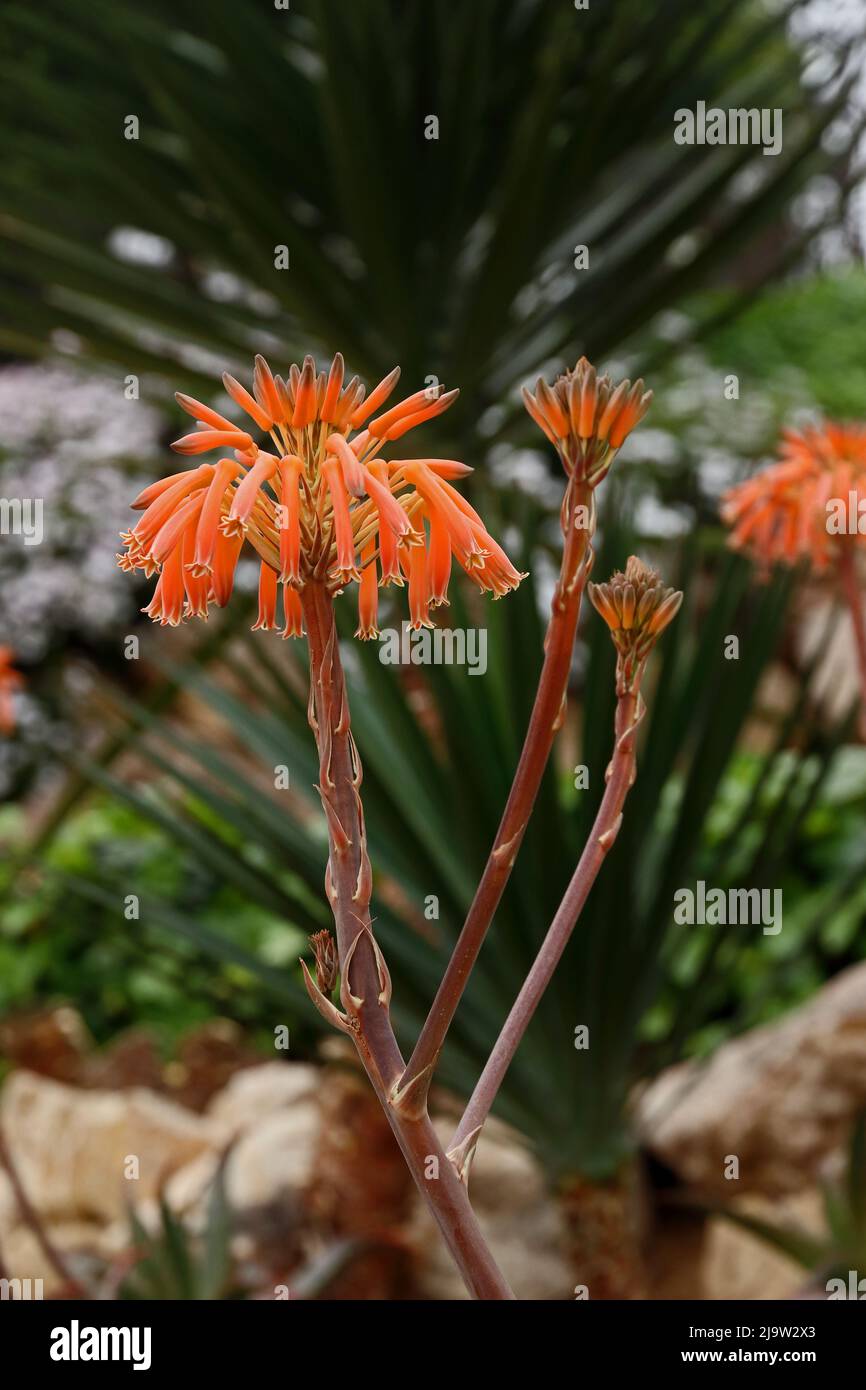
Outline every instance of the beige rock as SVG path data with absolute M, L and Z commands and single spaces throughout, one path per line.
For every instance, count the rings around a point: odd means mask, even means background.
M 292 1106 L 301 1101 L 314 1100 L 321 1084 L 322 1073 L 320 1068 L 302 1063 L 286 1063 L 274 1061 L 239 1071 L 212 1100 L 206 1112 L 215 1130 L 227 1140 L 237 1133 L 257 1124 L 263 1117 Z
M 166 1185 L 165 1196 L 173 1210 L 187 1217 L 193 1227 L 201 1226 L 209 1190 L 223 1149 L 231 1144 L 226 1170 L 226 1195 L 238 1217 L 283 1201 L 287 1196 L 303 1192 L 309 1183 L 320 1124 L 318 1092 L 322 1071 L 312 1065 L 272 1062 L 238 1072 L 209 1105 L 206 1115 L 213 1147 L 180 1168 Z M 156 1221 L 155 1203 L 142 1206 L 142 1218 L 146 1224 Z
M 126 1201 L 133 1197 L 139 1217 L 152 1230 L 158 1223 L 157 1193 L 163 1176 L 168 1204 L 195 1229 L 203 1223 L 208 1191 L 223 1150 L 231 1144 L 226 1171 L 227 1191 L 242 1239 L 271 1231 L 285 1246 L 308 1189 L 320 1143 L 322 1072 L 316 1067 L 273 1062 L 237 1073 L 201 1117 L 141 1089 L 113 1093 L 75 1089 L 27 1072 L 13 1073 L 0 1095 L 0 1115 L 28 1191 L 59 1248 L 110 1257 L 129 1247 Z M 504 1125 L 489 1123 L 472 1168 L 472 1197 L 484 1232 L 520 1298 L 571 1298 L 573 1278 L 565 1253 L 565 1225 L 558 1207 L 548 1194 L 540 1168 L 524 1145 Z M 465 1291 L 429 1215 L 416 1197 L 411 1231 L 420 1252 L 422 1286 L 430 1298 L 464 1298 Z M 20 1225 L 14 1203 L 0 1173 L 0 1242 L 18 1276 L 44 1277 L 47 1292 L 56 1282 L 30 1232 Z M 141 1176 L 137 1184 L 123 1180 L 124 1162 L 129 1154 L 138 1156 Z M 443 1141 L 453 1132 L 453 1119 L 438 1125 Z
M 719 1199 L 730 1200 L 734 1191 L 777 1195 L 807 1188 L 847 1142 L 856 1112 L 866 1103 L 866 965 L 857 965 L 840 974 L 807 1003 L 779 1020 L 722 1045 L 707 1063 L 685 1063 L 671 1068 L 649 1085 L 637 1102 L 637 1126 L 646 1145 L 684 1181 Z M 724 1176 L 728 1155 L 739 1159 L 739 1180 L 735 1183 Z
M 37 1210 L 49 1220 L 107 1222 L 123 1214 L 129 1201 L 153 1195 L 168 1175 L 211 1146 L 210 1122 L 142 1088 L 108 1093 L 71 1087 L 25 1071 L 16 1071 L 8 1078 L 0 1097 L 0 1119 L 23 1184 Z M 138 1160 L 137 1181 L 124 1176 L 131 1158 Z
M 811 1274 L 797 1262 L 731 1221 L 722 1217 L 714 1217 L 708 1221 L 702 1265 L 703 1297 L 707 1299 L 783 1300 L 793 1298 L 806 1287 Z M 820 1196 L 816 1191 L 807 1191 L 793 1197 L 772 1201 L 756 1197 L 744 1198 L 736 1203 L 736 1209 L 744 1214 L 782 1228 L 798 1228 L 815 1236 L 824 1232 L 823 1208 Z
M 319 1115 L 315 1103 L 309 1101 L 296 1104 L 290 1110 L 266 1117 L 239 1140 L 230 1157 L 226 1172 L 227 1196 L 233 1208 L 240 1211 L 268 1205 L 288 1193 L 303 1191 L 309 1182 L 319 1127 Z

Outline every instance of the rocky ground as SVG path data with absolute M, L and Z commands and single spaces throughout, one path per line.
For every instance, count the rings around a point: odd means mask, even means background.
M 54 1062 L 50 1076 L 32 1038 L 0 1093 L 0 1121 L 17 1174 L 42 1226 L 78 1276 L 105 1296 L 105 1270 L 124 1269 L 130 1250 L 130 1205 L 148 1230 L 159 1225 L 159 1194 L 190 1230 L 202 1229 L 216 1169 L 224 1160 L 226 1193 L 234 1218 L 233 1251 L 249 1290 L 271 1297 L 276 1283 L 313 1289 L 306 1274 L 333 1250 L 350 1251 L 320 1287 L 325 1297 L 463 1297 L 462 1287 L 405 1173 L 384 1120 L 363 1081 L 341 1055 L 319 1066 L 281 1061 L 257 1062 L 241 1048 L 208 1045 L 208 1068 L 175 1078 L 177 1098 L 167 1094 L 143 1044 L 126 1042 L 121 1078 L 105 1061 L 91 1058 L 86 1066 Z M 866 1102 L 866 967 L 853 967 L 828 985 L 807 1006 L 720 1048 L 708 1064 L 672 1067 L 635 1098 L 635 1125 L 643 1146 L 645 1170 L 667 1174 L 663 1192 L 642 1182 L 648 1196 L 638 1297 L 778 1299 L 797 1295 L 807 1281 L 802 1268 L 720 1216 L 695 1214 L 695 1203 L 724 1206 L 821 1233 L 820 1180 L 838 1171 L 853 1119 Z M 550 1192 L 532 1155 L 516 1135 L 493 1123 L 479 1148 L 471 1179 L 473 1201 L 490 1243 L 520 1298 L 571 1299 L 580 1276 L 562 1203 Z M 46 1293 L 63 1291 L 4 1171 L 0 1173 L 0 1252 L 7 1275 L 44 1279 Z M 454 1121 L 442 1116 L 443 1138 Z

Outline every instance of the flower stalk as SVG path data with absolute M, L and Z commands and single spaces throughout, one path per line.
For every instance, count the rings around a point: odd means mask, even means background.
M 525 833 L 563 715 L 583 592 L 593 564 L 592 542 L 596 524 L 595 489 L 606 476 L 623 441 L 649 408 L 653 393 L 644 391 L 642 381 L 614 386 L 608 376 L 600 377 L 584 357 L 573 370 L 560 376 L 552 387 L 539 377 L 534 394 L 524 389 L 524 402 L 530 416 L 556 448 L 568 480 L 560 517 L 564 543 L 560 572 L 551 605 L 541 675 L 517 769 L 493 845 L 463 927 L 405 1073 L 402 1084 L 416 1083 L 423 1074 L 430 1076 L 503 893 Z
M 586 483 L 572 483 L 563 510 L 564 549 L 561 570 L 552 601 L 545 641 L 543 666 L 521 754 L 506 805 L 478 887 L 435 998 L 405 1072 L 402 1084 L 408 1085 L 426 1073 L 430 1077 L 474 965 L 503 894 L 522 841 L 561 720 L 583 593 L 591 569 L 595 511 L 592 488 Z M 589 518 L 586 526 L 575 525 L 575 519 Z
M 328 822 L 329 848 L 326 890 L 334 917 L 341 968 L 340 996 L 344 1013 L 329 1003 L 304 967 L 306 984 L 316 1006 L 352 1039 L 418 1187 L 432 1213 L 471 1293 L 478 1299 L 500 1300 L 514 1297 L 486 1245 L 469 1201 L 467 1190 L 447 1158 L 425 1109 L 412 1089 L 397 1087 L 405 1065 L 391 1025 L 389 1009 L 391 987 L 387 967 L 371 930 L 370 905 L 372 882 L 360 793 L 362 769 L 351 731 L 348 701 L 330 595 L 322 584 L 307 584 L 301 598 L 309 645 L 311 690 L 310 719 L 320 756 L 320 793 Z
M 584 850 L 541 947 L 503 1027 L 447 1150 L 464 1174 L 468 1171 L 479 1135 L 522 1038 L 552 978 L 600 870 L 619 833 L 626 798 L 636 776 L 635 739 L 645 709 L 640 688 L 649 653 L 664 627 L 670 622 L 680 606 L 682 594 L 662 587 L 657 574 L 632 556 L 623 575 L 615 575 L 608 585 L 590 586 L 590 598 L 610 628 L 618 652 L 614 750 L 605 774 L 606 788 Z
M 624 803 L 635 774 L 635 734 L 643 713 L 638 694 L 627 691 L 617 702 L 614 753 L 608 768 L 605 792 L 587 842 L 574 873 L 541 947 L 501 1031 L 448 1147 L 448 1153 L 468 1169 L 477 1140 L 524 1034 L 551 980 L 606 856 L 615 841 L 621 822 Z

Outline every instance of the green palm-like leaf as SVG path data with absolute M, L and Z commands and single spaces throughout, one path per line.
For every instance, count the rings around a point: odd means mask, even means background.
M 411 382 L 430 374 L 458 381 L 465 394 L 447 428 L 471 430 L 483 410 L 549 357 L 604 354 L 637 336 L 653 315 L 719 279 L 772 219 L 782 229 L 791 197 L 813 172 L 846 167 L 823 152 L 821 137 L 848 97 L 835 71 L 818 91 L 800 85 L 800 58 L 786 39 L 787 10 L 768 16 L 761 5 L 667 0 L 650 13 L 635 0 L 585 10 L 535 1 L 480 0 L 457 13 L 446 0 L 415 7 L 379 0 L 349 7 L 334 0 L 300 0 L 284 11 L 250 0 L 134 4 L 93 0 L 84 13 L 69 0 L 47 0 L 38 16 L 20 0 L 9 0 L 0 52 L 0 108 L 19 135 L 0 172 L 0 303 L 5 311 L 0 346 L 38 354 L 58 328 L 76 333 L 85 356 L 201 391 L 208 376 L 188 352 L 193 344 L 232 366 L 260 348 L 284 357 L 309 346 L 344 350 L 354 368 L 371 377 L 400 360 Z M 701 99 L 709 105 L 784 107 L 785 149 L 771 162 L 755 147 L 678 146 L 673 139 L 674 112 Z M 132 265 L 108 251 L 109 236 L 126 225 L 166 239 L 168 263 Z M 784 263 L 792 237 L 779 233 L 775 261 L 761 245 L 764 275 Z M 747 200 L 736 186 L 752 169 L 763 176 Z M 575 245 L 590 246 L 589 270 L 573 269 Z M 214 292 L 214 272 L 236 277 L 226 291 Z M 289 248 L 290 269 L 274 268 L 279 245 Z M 130 115 L 138 120 L 138 139 L 125 139 Z M 672 252 L 693 242 L 691 259 Z

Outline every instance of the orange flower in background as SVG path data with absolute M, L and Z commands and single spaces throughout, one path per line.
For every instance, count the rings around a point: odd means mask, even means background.
M 866 739 L 866 619 L 854 543 L 866 539 L 866 495 L 866 427 L 831 424 L 784 434 L 778 462 L 728 492 L 722 502 L 721 517 L 731 527 L 730 546 L 750 553 L 765 574 L 773 563 L 792 565 L 804 559 L 816 573 L 833 568 L 850 615 L 862 697 L 861 732 Z
M 522 393 L 525 406 L 531 417 L 557 449 L 567 474 L 595 486 L 606 476 L 616 453 L 630 433 L 647 412 L 652 400 L 652 392 L 644 390 L 644 382 L 624 380 L 616 386 L 607 374 L 600 376 L 586 357 L 581 357 L 573 370 L 563 373 L 550 385 L 540 376 L 533 393 L 524 387 Z
M 14 693 L 24 685 L 24 679 L 21 673 L 13 667 L 14 653 L 9 646 L 0 646 L 0 734 L 7 737 L 13 733 L 16 726 Z
M 816 571 L 824 571 L 838 552 L 840 541 L 866 539 L 858 533 L 857 497 L 866 499 L 866 430 L 862 427 L 827 424 L 800 432 L 786 431 L 780 450 L 780 460 L 729 491 L 722 500 L 721 517 L 731 529 L 730 546 L 750 553 L 764 571 L 774 563 L 792 565 L 805 558 Z M 837 508 L 848 514 L 853 493 L 855 499 L 851 526 L 840 527 L 834 520 Z
M 248 542 L 261 560 L 257 628 L 280 628 L 283 636 L 302 635 L 300 592 L 311 578 L 324 582 L 333 594 L 354 583 L 359 587 L 359 637 L 377 636 L 378 588 L 407 581 L 412 628 L 431 627 L 430 609 L 446 602 L 452 558 L 480 587 L 498 597 L 516 587 L 522 577 L 452 482 L 472 471 L 464 463 L 445 459 L 385 459 L 385 446 L 447 409 L 459 393 L 438 388 L 419 391 L 389 409 L 381 409 L 398 382 L 397 367 L 367 396 L 357 377 L 344 384 L 344 361 L 338 352 L 327 372 L 318 373 L 310 355 L 284 379 L 273 375 L 263 357 L 256 357 L 252 395 L 228 373 L 223 378 L 226 391 L 268 438 L 267 451 L 247 431 L 200 402 L 178 393 L 179 405 L 196 420 L 196 429 L 172 445 L 183 456 L 218 451 L 225 456 L 151 484 L 132 505 L 144 513 L 136 526 L 122 536 L 127 552 L 117 558 L 122 568 L 160 576 L 147 612 L 156 622 L 175 625 L 192 616 L 207 618 L 209 603 L 227 604 L 244 542 Z

